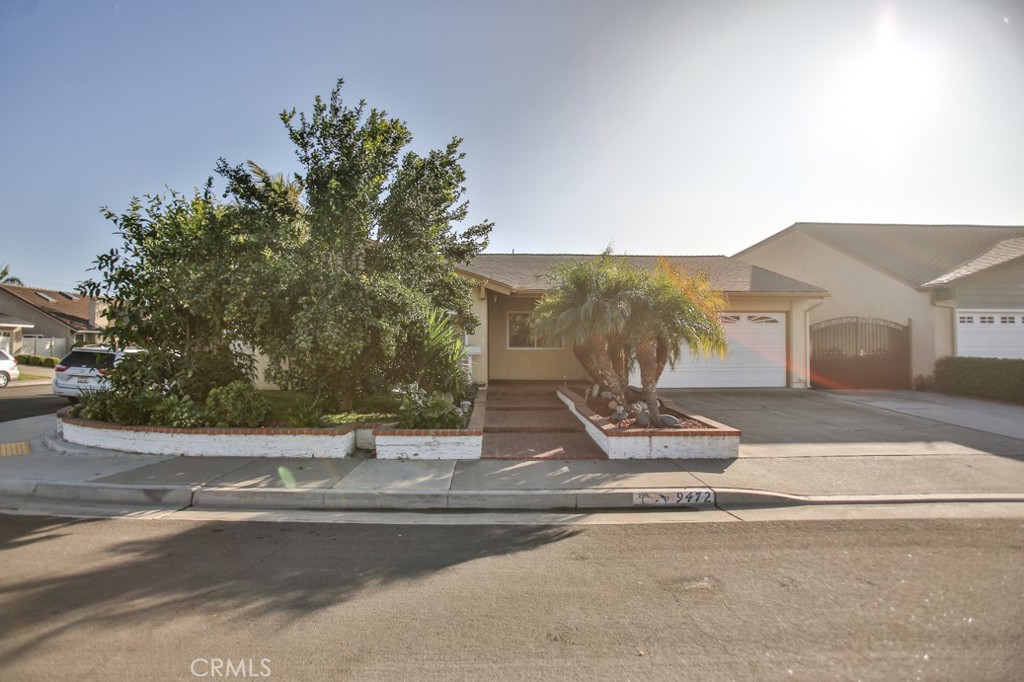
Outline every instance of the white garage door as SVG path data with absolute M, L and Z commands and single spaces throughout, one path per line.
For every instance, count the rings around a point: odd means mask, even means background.
M 724 360 L 717 357 L 692 359 L 687 348 L 683 350 L 683 356 L 674 368 L 667 368 L 658 384 L 660 388 L 723 387 L 784 387 L 786 383 L 786 313 L 730 313 L 722 315 L 721 319 L 728 338 L 729 350 Z M 639 373 L 631 377 L 631 383 L 639 386 Z
M 961 356 L 1024 359 L 1024 310 L 958 310 L 957 319 L 957 354 Z

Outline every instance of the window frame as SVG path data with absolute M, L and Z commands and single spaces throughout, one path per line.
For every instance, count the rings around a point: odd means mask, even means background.
M 532 313 L 529 311 L 506 311 L 506 350 L 511 351 L 557 351 L 564 350 L 564 344 L 560 343 L 555 346 L 538 345 L 522 346 L 513 346 L 511 334 L 512 330 L 512 324 L 511 319 L 513 315 L 519 315 L 528 316 Z M 533 341 L 534 345 L 539 342 Z

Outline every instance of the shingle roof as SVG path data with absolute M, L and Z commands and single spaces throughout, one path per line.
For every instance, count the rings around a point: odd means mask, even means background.
M 1002 241 L 1024 236 L 1024 226 L 933 225 L 869 224 L 798 223 L 736 255 L 740 257 L 760 244 L 796 230 L 806 233 L 853 257 L 870 264 L 915 287 L 922 287 L 980 258 Z
M 100 331 L 100 327 L 90 324 L 90 298 L 74 293 L 5 284 L 0 284 L 0 290 L 7 292 L 68 327 L 74 331 Z
M 928 287 L 943 285 L 1016 259 L 1024 257 L 1024 236 L 1001 241 L 984 253 L 960 266 L 954 270 L 928 282 L 922 286 Z
M 735 258 L 723 256 L 665 256 L 672 264 L 691 273 L 708 272 L 715 287 L 728 293 L 787 293 L 809 295 L 825 295 L 826 291 L 817 287 L 747 263 Z M 596 254 L 480 254 L 468 265 L 458 269 L 464 274 L 502 286 L 516 293 L 536 293 L 544 291 L 550 287 L 549 273 L 560 262 L 598 258 Z M 626 261 L 643 268 L 654 269 L 658 256 L 638 256 L 624 256 Z

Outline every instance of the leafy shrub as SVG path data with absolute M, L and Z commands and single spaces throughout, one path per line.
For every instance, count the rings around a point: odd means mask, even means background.
M 29 355 L 23 354 L 19 354 L 14 356 L 16 361 L 20 364 L 25 365 L 29 365 Z
M 52 368 L 59 364 L 59 358 L 53 357 L 47 357 L 43 359 L 43 366 L 46 367 Z
M 296 400 L 295 405 L 288 411 L 287 421 L 290 426 L 298 428 L 311 428 L 321 426 L 323 419 L 323 411 L 319 400 L 313 399 L 301 394 Z
M 460 408 L 454 404 L 450 396 L 437 392 L 428 393 L 415 383 L 405 387 L 399 413 L 398 428 L 421 429 L 460 429 L 464 427 L 465 417 Z
M 381 393 L 357 397 L 354 402 L 353 411 L 370 413 L 397 414 L 401 401 L 396 395 Z
M 935 390 L 946 393 L 1024 403 L 1024 360 L 964 357 L 943 357 L 936 362 L 934 378 Z
M 248 382 L 239 380 L 225 386 L 212 389 L 207 397 L 205 408 L 206 417 L 212 425 L 227 427 L 248 427 L 253 428 L 261 426 L 268 420 L 271 414 L 271 407 L 266 398 Z
M 923 392 L 935 391 L 935 380 L 934 375 L 921 375 L 917 375 L 913 380 L 913 386 L 915 390 Z
M 34 366 L 42 366 L 44 362 L 44 357 L 36 355 L 30 355 L 27 364 Z
M 204 426 L 206 422 L 200 409 L 189 396 L 170 395 L 163 398 L 155 407 L 152 413 L 151 424 L 183 428 L 194 428 Z

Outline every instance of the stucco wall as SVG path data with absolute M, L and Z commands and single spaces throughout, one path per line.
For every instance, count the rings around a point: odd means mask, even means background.
M 955 286 L 956 306 L 961 309 L 987 309 L 1000 310 L 1024 308 L 1024 258 L 1000 265 L 967 278 Z
M 809 324 L 840 317 L 853 316 L 879 318 L 905 325 L 912 320 L 911 341 L 912 374 L 931 374 L 937 357 L 950 354 L 952 347 L 951 313 L 937 310 L 931 303 L 931 292 L 920 291 L 799 231 L 793 231 L 739 255 L 742 260 L 826 289 L 832 294 L 820 305 L 809 311 Z
M 490 292 L 487 300 L 489 367 L 489 380 L 585 380 L 589 377 L 569 348 L 555 349 L 507 349 L 508 312 L 529 312 L 535 307 L 536 297 L 512 297 Z
M 489 320 L 488 315 L 488 300 L 489 292 L 476 288 L 473 294 L 473 311 L 479 319 L 479 324 L 473 334 L 469 334 L 467 338 L 468 345 L 479 349 L 480 353 L 472 356 L 472 380 L 478 384 L 486 384 L 488 380 L 487 372 L 489 352 L 488 341 Z

